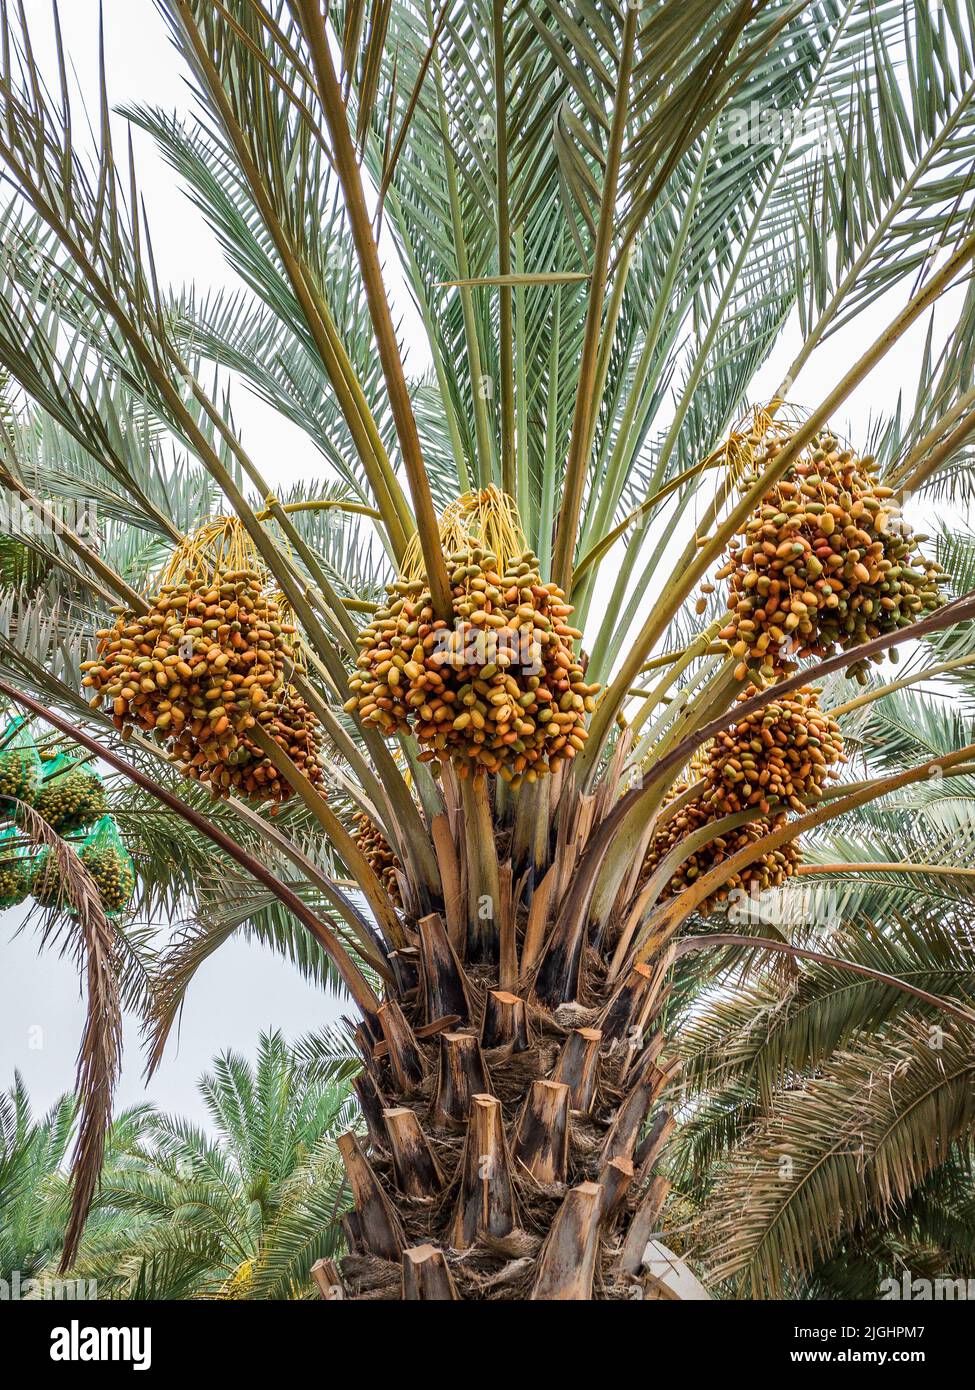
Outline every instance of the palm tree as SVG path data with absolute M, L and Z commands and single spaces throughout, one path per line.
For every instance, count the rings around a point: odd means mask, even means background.
M 552 0 L 318 5 L 310 0 L 159 0 L 198 102 L 190 120 L 138 106 L 123 114 L 153 135 L 219 239 L 241 290 L 216 296 L 159 283 L 133 161 L 115 150 L 106 73 L 92 154 L 80 140 L 58 34 L 59 72 L 41 75 L 22 13 L 1 21 L 0 156 L 13 196 L 4 209 L 0 365 L 6 373 L 0 482 L 32 519 L 4 561 L 0 692 L 115 769 L 112 809 L 141 867 L 144 911 L 178 913 L 186 926 L 155 962 L 150 1063 L 156 1064 L 195 970 L 233 930 L 250 930 L 350 996 L 367 1139 L 339 1139 L 353 1200 L 346 1257 L 316 1271 L 330 1295 L 419 1298 L 615 1298 L 655 1289 L 643 1252 L 675 1203 L 695 1225 L 686 1258 L 753 1292 L 813 1287 L 856 1240 L 867 1255 L 968 1152 L 972 1074 L 963 1063 L 921 1108 L 922 1029 L 934 1018 L 948 1058 L 971 1053 L 965 941 L 971 742 L 964 711 L 972 649 L 972 547 L 945 529 L 925 552 L 896 510 L 912 494 L 966 501 L 975 402 L 971 372 L 973 14 L 958 0 L 927 8 L 895 0 L 595 3 L 576 16 Z M 236 427 L 232 401 L 247 388 L 319 450 L 321 469 L 281 497 Z M 751 892 L 818 878 L 851 881 L 840 908 L 787 929 L 728 918 Z M 831 1124 L 861 1104 L 876 1175 L 842 1160 L 850 1204 L 838 1228 L 828 1184 L 810 1179 L 776 1223 L 785 1184 L 833 1152 Z M 101 1048 L 80 1089 L 88 1126 L 65 1260 L 74 1258 L 107 1123 L 118 1048 Z M 780 1143 L 783 1127 L 809 1138 L 733 1224 L 752 1150 Z M 877 370 L 893 346 L 927 323 L 913 399 L 882 399 Z M 824 400 L 803 401 L 803 372 L 815 351 L 855 324 L 861 338 Z M 425 332 L 429 369 L 408 372 L 391 305 L 407 291 Z M 836 416 L 865 382 L 884 403 L 868 439 L 846 446 Z M 756 375 L 797 324 L 800 345 L 771 398 Z M 90 1031 L 114 1015 L 105 969 L 91 970 Z M 908 1080 L 883 1096 L 903 1119 L 890 1154 L 876 1067 Z M 904 676 L 868 667 L 909 643 Z M 779 1010 L 769 1052 L 757 1047 L 772 995 Z M 921 681 L 936 681 L 926 704 L 900 705 Z M 98 504 L 95 533 L 75 519 L 82 501 Z M 809 992 L 815 1025 L 789 1024 Z
M 971 1277 L 971 1064 L 965 1033 L 947 1031 L 937 1009 L 865 978 L 857 980 L 823 956 L 788 977 L 759 963 L 746 980 L 689 978 L 677 1037 L 683 1060 L 683 1086 L 669 1174 L 684 1203 L 682 1239 L 706 1261 L 719 1288 L 734 1296 L 880 1298 L 884 1281 L 908 1271 L 929 1278 Z M 829 949 L 847 961 L 952 998 L 971 998 L 973 965 L 970 772 L 944 782 L 937 778 L 916 784 L 907 796 L 867 803 L 835 829 L 810 840 L 799 878 L 804 899 L 775 916 L 775 894 L 762 906 L 801 939 L 814 923 L 829 920 Z M 849 700 L 849 738 L 870 749 L 871 765 L 879 772 L 949 752 L 966 725 L 970 677 L 958 670 L 953 698 L 893 688 L 880 700 Z M 809 895 L 829 893 L 828 914 Z
M 57 1238 L 46 1201 L 48 1183 L 57 1172 L 69 1142 L 73 1110 L 71 1102 L 62 1102 L 41 1122 L 34 1121 L 22 1079 L 18 1076 L 11 1091 L 0 1103 L 0 1190 L 3 1218 L 0 1236 L 0 1275 L 9 1286 L 16 1273 L 25 1281 L 34 1279 L 47 1267 L 52 1253 L 57 1247 Z
M 0 1096 L 0 1277 L 4 1281 L 7 1298 L 42 1297 L 45 1282 L 54 1275 L 71 1206 L 71 1187 L 65 1167 L 75 1125 L 76 1108 L 73 1096 L 62 1096 L 43 1118 L 34 1118 L 24 1080 L 18 1075 L 9 1093 Z M 116 1117 L 106 1145 L 106 1166 L 110 1170 L 118 1155 L 134 1144 L 150 1110 L 139 1106 Z M 88 1240 L 104 1241 L 113 1222 L 101 1211 L 92 1214 L 88 1228 Z M 74 1281 L 75 1295 L 86 1298 L 91 1290 L 86 1281 Z
M 213 1128 L 207 1133 L 180 1117 L 162 1114 L 145 1104 L 116 1117 L 108 1137 L 100 1185 L 71 1278 L 83 1297 L 134 1299 L 230 1298 L 235 1299 L 311 1297 L 316 1287 L 308 1272 L 315 1260 L 333 1256 L 341 1244 L 340 1218 L 348 1201 L 334 1139 L 354 1121 L 349 1079 L 356 1062 L 330 1048 L 328 1037 L 313 1035 L 288 1046 L 277 1032 L 259 1037 L 256 1066 L 232 1051 L 218 1056 L 198 1084 Z M 63 1096 L 43 1120 L 35 1122 L 21 1077 L 0 1105 L 0 1182 L 4 1199 L 0 1241 L 0 1277 L 26 1295 L 55 1272 L 70 1211 L 70 1184 L 65 1165 L 77 1116 L 74 1097 Z
M 356 1063 L 323 1051 L 323 1038 L 306 1038 L 289 1047 L 277 1032 L 259 1038 L 256 1065 L 232 1051 L 218 1056 L 198 1085 L 213 1128 L 207 1133 L 181 1117 L 152 1113 L 142 1130 L 117 1149 L 106 1170 L 76 1265 L 77 1276 L 96 1283 L 100 1297 L 154 1300 L 192 1298 L 269 1299 L 312 1297 L 315 1287 L 309 1272 L 316 1260 L 333 1257 L 342 1244 L 340 1220 L 348 1198 L 334 1139 L 355 1120 L 349 1077 Z

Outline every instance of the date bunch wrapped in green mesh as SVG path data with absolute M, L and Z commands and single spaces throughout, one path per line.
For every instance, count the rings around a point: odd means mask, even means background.
M 13 825 L 0 830 L 0 910 L 21 905 L 29 895 L 33 868 L 30 850 L 18 828 Z
M 41 759 L 26 722 L 21 716 L 10 722 L 0 736 L 0 798 L 13 798 L 33 804 L 41 782 L 42 770 Z M 9 818 L 12 813 L 12 806 L 0 799 L 0 817 Z
M 84 838 L 71 837 L 75 851 L 97 887 L 106 915 L 116 917 L 131 903 L 136 887 L 135 865 L 113 818 L 106 815 L 101 817 Z M 57 857 L 49 850 L 45 850 L 38 858 L 32 881 L 31 891 L 35 899 L 44 906 L 59 906 L 73 910 Z
M 105 787 L 97 772 L 67 755 L 61 754 L 43 764 L 43 774 L 40 789 L 34 802 L 35 809 L 60 835 L 69 834 L 91 826 L 106 813 L 108 804 Z

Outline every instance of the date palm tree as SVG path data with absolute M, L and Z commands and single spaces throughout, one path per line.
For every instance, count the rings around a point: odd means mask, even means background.
M 0 1224 L 0 1277 L 4 1282 L 6 1299 L 43 1297 L 45 1283 L 54 1275 L 71 1205 L 71 1186 L 66 1171 L 76 1115 L 75 1098 L 63 1095 L 44 1117 L 35 1117 L 23 1078 L 18 1075 L 10 1091 L 0 1096 L 0 1196 L 2 1200 Z M 106 1169 L 110 1171 L 122 1152 L 137 1140 L 150 1109 L 142 1105 L 117 1116 L 108 1137 L 105 1156 Z M 87 1235 L 92 1242 L 106 1242 L 112 1232 L 117 1240 L 111 1216 L 101 1211 L 91 1215 Z M 83 1298 L 91 1290 L 87 1282 L 73 1282 L 76 1295 Z
M 350 1079 L 356 1063 L 329 1051 L 327 1038 L 312 1035 L 288 1046 L 277 1032 L 259 1038 L 255 1065 L 233 1051 L 217 1056 L 198 1086 L 210 1122 L 207 1133 L 181 1116 L 163 1114 L 144 1104 L 116 1117 L 107 1140 L 101 1181 L 70 1280 L 82 1296 L 121 1299 L 278 1299 L 316 1296 L 310 1270 L 316 1258 L 331 1257 L 341 1245 L 340 1217 L 348 1200 L 334 1140 L 354 1118 Z M 63 1096 L 44 1119 L 35 1121 L 21 1077 L 0 1105 L 0 1180 L 4 1197 L 0 1275 L 11 1288 L 18 1277 L 21 1296 L 40 1295 L 55 1271 L 70 1210 L 70 1181 L 64 1166 L 76 1120 L 75 1098 Z
M 283 1299 L 315 1296 L 310 1270 L 317 1259 L 332 1257 L 341 1246 L 340 1217 L 348 1200 L 334 1138 L 354 1120 L 350 1077 L 356 1066 L 345 1056 L 322 1055 L 322 1039 L 314 1035 L 288 1046 L 277 1032 L 259 1038 L 255 1064 L 233 1051 L 219 1055 L 198 1085 L 209 1118 L 208 1133 L 180 1116 L 149 1112 L 139 1130 L 114 1139 L 112 1160 L 107 1165 L 74 1271 L 76 1277 L 97 1285 L 99 1297 L 129 1299 Z
M 105 68 L 90 147 L 72 103 L 59 29 L 55 71 L 42 73 L 22 9 L 4 11 L 0 66 L 0 157 L 6 181 L 0 322 L 4 406 L 0 482 L 26 516 L 4 558 L 0 693 L 113 769 L 112 810 L 141 867 L 141 908 L 186 924 L 152 963 L 150 1065 L 158 1060 L 195 970 L 234 930 L 249 930 L 349 996 L 367 1136 L 339 1140 L 353 1202 L 345 1258 L 316 1269 L 328 1297 L 590 1299 L 663 1291 L 647 1242 L 660 1236 L 720 1291 L 823 1290 L 851 1247 L 870 1258 L 966 1160 L 973 1118 L 968 934 L 973 568 L 970 541 L 945 527 L 923 554 L 888 515 L 912 495 L 967 502 L 975 405 L 970 362 L 975 15 L 961 0 L 925 7 L 894 0 L 604 0 L 572 10 L 551 0 L 446 1 L 158 0 L 196 98 L 189 118 L 138 105 L 122 114 L 153 136 L 222 246 L 240 289 L 217 294 L 160 283 L 131 153 L 118 150 Z M 104 971 L 89 968 L 91 1036 L 108 1035 L 81 1087 L 88 1121 L 65 1260 L 75 1257 L 121 1046 Z M 232 406 L 245 389 L 307 439 L 317 461 L 287 493 L 241 435 Z M 835 895 L 785 927 L 750 913 L 752 887 L 779 897 L 798 882 Z M 917 379 L 908 399 L 882 391 L 884 359 L 915 328 Z M 845 447 L 837 418 L 858 387 L 876 393 L 871 437 Z M 221 681 L 243 648 L 280 699 L 287 659 L 288 707 Z M 408 295 L 424 337 L 424 369 L 405 353 L 395 316 Z M 808 398 L 806 366 L 815 353 L 836 363 L 825 399 Z M 326 741 L 326 765 L 295 755 L 294 722 Z M 759 376 L 777 344 L 794 355 L 771 394 Z M 768 782 L 771 746 L 806 780 Z M 200 659 L 215 682 L 180 719 Z M 870 660 L 907 650 L 905 674 L 868 673 Z M 833 786 L 812 770 L 838 758 L 841 734 L 850 760 Z M 535 644 L 512 657 L 499 634 Z

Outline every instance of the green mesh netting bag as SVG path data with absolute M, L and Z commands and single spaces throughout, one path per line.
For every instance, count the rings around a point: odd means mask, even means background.
M 136 879 L 134 862 L 126 847 L 113 818 L 107 815 L 100 818 L 85 838 L 71 837 L 79 846 L 78 855 L 97 887 L 106 915 L 113 917 L 119 915 L 130 903 L 135 893 Z M 69 911 L 73 910 L 63 895 L 60 870 L 55 856 L 46 849 L 39 858 L 32 878 L 31 891 L 36 900 L 44 906 L 62 905 Z
M 10 722 L 0 736 L 0 797 L 15 798 L 32 804 L 37 793 L 41 781 L 42 767 L 40 756 L 23 717 L 18 717 Z M 0 801 L 0 815 L 9 819 L 13 808 Z
M 30 892 L 33 867 L 29 849 L 19 831 L 13 826 L 0 831 L 0 910 L 19 905 L 25 901 Z
M 57 856 L 49 848 L 43 848 L 34 859 L 30 887 L 30 893 L 38 903 L 46 907 L 63 906 L 70 909 L 71 905 L 67 894 L 63 894 L 61 872 Z M 81 837 L 67 837 L 69 843 L 77 847 L 72 851 L 77 853 L 81 846 Z
M 66 755 L 60 755 L 43 765 L 43 781 L 34 803 L 35 809 L 59 834 L 68 834 L 92 825 L 107 812 L 108 805 L 106 791 L 101 779 L 93 769 L 79 764 Z

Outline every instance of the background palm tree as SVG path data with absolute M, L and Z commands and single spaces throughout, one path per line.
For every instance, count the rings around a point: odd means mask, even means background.
M 35 1119 L 23 1080 L 18 1076 L 10 1092 L 0 1097 L 0 1277 L 5 1281 L 8 1297 L 17 1297 L 11 1291 L 17 1287 L 20 1297 L 40 1296 L 45 1281 L 55 1276 L 72 1199 L 66 1165 L 77 1115 L 74 1097 L 62 1096 L 45 1116 Z M 122 1152 L 135 1142 L 151 1110 L 140 1106 L 116 1117 L 106 1147 L 106 1165 L 109 1171 Z M 105 1243 L 114 1226 L 109 1214 L 101 1211 L 92 1215 L 88 1228 L 88 1240 Z M 82 1295 L 89 1290 L 85 1282 Z
M 334 1138 L 355 1122 L 349 1077 L 356 1063 L 329 1052 L 328 1039 L 314 1035 L 289 1046 L 275 1033 L 260 1036 L 255 1065 L 233 1052 L 220 1055 L 198 1085 L 213 1128 L 207 1131 L 143 1105 L 116 1118 L 109 1133 L 101 1183 L 71 1277 L 103 1299 L 282 1299 L 318 1296 L 308 1271 L 316 1260 L 333 1256 L 341 1244 L 340 1217 L 348 1200 Z M 43 1122 L 33 1123 L 23 1085 L 19 1079 L 3 1109 L 3 1279 L 19 1270 L 22 1283 L 55 1275 L 70 1209 L 70 1185 L 64 1166 L 75 1121 L 75 1101 L 65 1096 Z
M 4 212 L 0 353 L 5 380 L 0 482 L 35 520 L 4 553 L 0 690 L 116 770 L 111 807 L 137 858 L 146 913 L 180 912 L 187 926 L 153 963 L 151 1063 L 156 1064 L 195 970 L 230 933 L 245 927 L 352 997 L 371 1157 L 353 1137 L 340 1145 L 355 1200 L 348 1257 L 322 1277 L 341 1293 L 413 1297 L 631 1297 L 672 1181 L 695 1222 L 688 1256 L 752 1293 L 821 1288 L 853 1241 L 868 1253 L 968 1151 L 971 1019 L 965 960 L 972 639 L 972 546 L 946 529 L 932 543 L 949 603 L 923 618 L 922 573 L 902 575 L 912 624 L 873 636 L 852 624 L 842 652 L 790 674 L 770 658 L 749 673 L 716 572 L 733 537 L 807 460 L 838 457 L 829 423 L 913 325 L 928 326 L 913 399 L 886 402 L 868 441 L 882 495 L 969 498 L 968 442 L 975 422 L 971 361 L 973 15 L 967 3 L 594 3 L 579 20 L 551 0 L 428 7 L 401 0 L 322 7 L 307 0 L 160 0 L 199 104 L 192 120 L 140 107 L 124 114 L 152 133 L 215 232 L 243 288 L 222 296 L 159 284 L 132 163 L 115 155 L 106 74 L 92 152 L 78 142 L 64 62 L 43 82 L 22 16 L 3 18 L 0 154 L 13 195 Z M 89 701 L 78 676 L 120 608 L 119 646 L 160 615 L 159 578 L 212 518 L 294 620 L 301 646 L 290 684 L 328 744 L 325 791 L 260 727 L 252 757 L 293 794 L 276 816 L 241 795 L 218 798 L 172 766 L 169 721 L 132 726 L 142 693 Z M 403 576 L 392 605 L 417 598 L 414 628 L 469 619 L 472 569 L 493 575 L 487 552 L 521 601 L 547 624 L 557 585 L 576 608 L 571 631 L 555 612 L 561 762 L 536 782 L 503 750 L 538 734 L 546 719 L 471 707 L 510 732 L 487 759 L 438 758 L 429 683 L 394 739 L 379 732 L 399 681 L 428 681 L 424 650 L 402 677 L 361 687 L 356 630 L 382 655 L 382 583 Z M 699 793 L 676 782 L 695 752 L 750 711 L 781 720 L 784 696 L 853 665 L 866 685 L 823 688 L 853 756 L 844 779 L 817 798 L 710 820 L 644 873 L 650 843 Z M 854 880 L 840 911 L 783 929 L 701 921 L 731 884 L 803 836 L 806 877 Z M 282 498 L 236 428 L 232 400 L 242 385 L 306 434 L 322 457 L 321 473 Z M 65 1258 L 75 1255 L 108 1121 L 118 1049 L 100 1049 L 80 1088 L 86 1131 Z M 885 324 L 839 371 L 827 398 L 798 407 L 807 360 L 844 327 Z M 409 378 L 389 305 L 393 278 L 413 295 L 428 340 L 430 371 Z M 755 399 L 754 377 L 794 315 L 802 342 L 771 400 Z M 85 935 L 92 1038 L 118 1014 Z M 910 640 L 906 674 L 869 680 L 865 661 Z M 792 1144 L 795 1162 L 756 1184 L 752 1152 Z M 861 1118 L 870 1174 L 833 1132 L 847 1113 Z M 65 513 L 82 498 L 98 503 L 97 535 L 84 535 Z M 682 1060 L 688 1080 L 672 1126 L 663 1099 Z M 381 862 L 355 833 L 364 814 L 388 842 Z M 772 139 L 741 130 L 751 112 L 774 120 Z M 718 830 L 745 837 L 730 858 L 714 847 Z M 921 681 L 940 682 L 901 723 Z M 399 257 L 383 272 L 379 228 Z M 932 1017 L 944 1048 L 922 1047 Z M 879 1097 L 877 1068 L 898 1078 Z
M 349 1080 L 356 1063 L 323 1053 L 323 1039 L 311 1036 L 289 1047 L 278 1033 L 260 1037 L 255 1065 L 233 1052 L 220 1055 L 198 1085 L 211 1122 L 209 1134 L 179 1117 L 155 1114 L 104 1175 L 95 1212 L 113 1217 L 108 1229 L 87 1234 L 76 1267 L 82 1278 L 98 1280 L 99 1297 L 168 1299 L 183 1298 L 282 1299 L 312 1296 L 316 1288 L 308 1273 L 316 1260 L 333 1256 L 341 1246 L 340 1219 L 348 1199 L 334 1138 L 356 1122 Z

